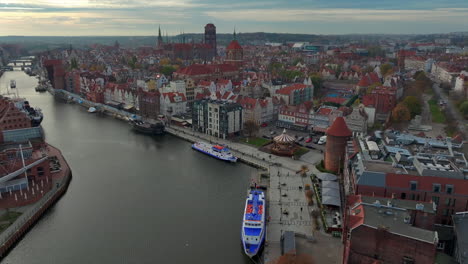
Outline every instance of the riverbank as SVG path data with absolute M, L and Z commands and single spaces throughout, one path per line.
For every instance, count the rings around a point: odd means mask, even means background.
M 62 195 L 66 192 L 72 177 L 72 173 L 68 164 L 59 149 L 47 144 L 48 157 L 56 157 L 60 165 L 60 170 L 53 173 L 50 182 L 52 189 L 46 193 L 39 193 L 39 184 L 35 184 L 37 191 L 37 196 L 42 196 L 36 203 L 27 205 L 23 208 L 24 212 L 7 228 L 0 234 L 0 259 L 3 259 L 15 245 L 40 219 L 45 212 L 59 200 Z M 16 191 L 14 192 L 15 201 L 11 200 L 11 204 L 4 208 L 9 208 L 9 210 L 15 210 L 15 207 L 11 207 L 18 201 Z M 5 197 L 1 199 L 4 202 L 9 197 Z M 34 184 L 33 186 L 29 189 L 34 189 Z M 34 194 L 34 190 L 32 190 L 32 194 Z M 9 195 L 13 198 L 12 194 Z
M 322 158 L 322 153 L 311 151 L 311 154 L 317 156 L 309 162 L 301 160 L 294 160 L 290 158 L 276 156 L 260 151 L 256 148 L 250 145 L 218 138 L 205 134 L 200 133 L 184 128 L 176 126 L 169 126 L 165 128 L 169 134 L 181 138 L 190 142 L 203 141 L 210 142 L 214 144 L 226 144 L 236 156 L 243 162 L 266 171 L 264 180 L 268 188 L 267 195 L 268 203 L 267 214 L 268 218 L 266 240 L 264 252 L 264 258 L 265 262 L 275 260 L 281 256 L 281 236 L 284 231 L 293 231 L 301 237 L 306 237 L 308 242 L 303 244 L 310 245 L 312 241 L 316 241 L 316 237 L 313 230 L 313 225 L 311 219 L 311 212 L 318 209 L 316 205 L 309 205 L 305 195 L 305 185 L 313 185 L 309 177 L 302 177 L 296 173 L 303 165 L 307 165 L 312 173 L 319 173 L 315 168 L 315 160 L 319 162 Z M 125 120 L 131 113 L 122 114 L 118 109 L 112 109 L 105 114 Z M 96 106 L 84 101 L 80 105 L 84 107 Z M 64 91 L 55 94 L 68 94 Z M 76 100 L 82 99 L 74 95 Z M 260 177 L 256 180 L 260 183 Z

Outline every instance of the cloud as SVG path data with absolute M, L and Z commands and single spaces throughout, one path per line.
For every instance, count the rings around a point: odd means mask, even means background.
M 238 21 L 275 22 L 297 22 L 324 21 L 333 22 L 340 21 L 344 22 L 349 21 L 373 21 L 377 22 L 394 21 L 422 22 L 423 21 L 441 21 L 462 23 L 463 21 L 468 22 L 468 9 L 464 8 L 460 9 L 451 8 L 428 10 L 385 10 L 363 9 L 340 9 L 259 9 L 220 11 L 206 11 L 205 14 L 210 17 L 221 20 Z

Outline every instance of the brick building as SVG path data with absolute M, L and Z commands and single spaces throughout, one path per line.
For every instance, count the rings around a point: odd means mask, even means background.
M 403 201 L 395 199 L 383 199 L 375 197 L 349 196 L 345 212 L 345 227 L 343 260 L 344 264 L 403 263 L 407 264 L 434 263 L 438 241 L 437 232 L 424 228 L 432 226 L 434 210 L 431 203 L 421 203 L 410 201 Z
M 389 114 L 397 104 L 397 87 L 378 86 L 369 94 L 364 95 L 362 99 L 362 104 L 367 107 L 371 107 L 375 108 L 376 114 Z
M 160 114 L 160 95 L 159 91 L 145 91 L 140 89 L 138 98 L 139 100 L 139 112 L 141 116 L 150 118 L 155 119 L 157 119 L 159 114 Z
M 329 127 L 326 133 L 327 137 L 326 148 L 324 155 L 325 168 L 330 171 L 335 172 L 339 172 L 343 167 L 345 156 L 345 150 L 348 139 L 352 136 L 352 133 L 347 126 L 345 121 L 343 117 L 337 117 L 330 128 Z

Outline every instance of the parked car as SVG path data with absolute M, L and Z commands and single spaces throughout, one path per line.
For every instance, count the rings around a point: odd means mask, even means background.
M 320 137 L 320 138 L 317 144 L 321 145 L 326 143 L 327 139 L 327 136 L 324 136 Z
M 267 127 L 268 125 L 268 123 L 265 123 L 265 122 L 261 124 L 261 127 Z
M 297 139 L 299 141 L 300 141 L 304 140 L 304 136 L 303 138 L 302 136 Z
M 313 142 L 314 144 L 318 144 L 318 143 L 320 139 L 319 137 L 315 138 L 314 138 Z
M 307 145 L 306 148 L 313 149 L 314 149 L 316 148 L 310 145 Z
M 308 143 L 312 142 L 312 138 L 311 137 L 307 137 L 306 141 L 304 142 Z
M 271 130 L 270 135 L 275 135 L 276 133 L 276 131 L 272 131 Z

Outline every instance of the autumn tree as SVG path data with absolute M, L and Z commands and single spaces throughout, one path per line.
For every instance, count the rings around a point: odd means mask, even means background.
M 380 67 L 380 71 L 382 75 L 382 76 L 386 76 L 393 73 L 393 66 L 391 64 L 385 63 L 387 64 L 382 64 Z
M 417 97 L 413 96 L 407 96 L 403 101 L 404 104 L 406 105 L 410 112 L 411 117 L 413 117 L 416 115 L 417 115 L 421 114 L 422 108 L 421 102 L 420 101 Z
M 259 131 L 259 126 L 255 121 L 251 120 L 248 120 L 244 122 L 244 130 L 248 137 L 252 137 L 252 135 Z
M 409 121 L 411 118 L 410 110 L 408 108 L 403 102 L 400 102 L 392 111 L 392 119 L 397 122 L 405 121 Z
M 318 95 L 318 92 L 322 89 L 323 83 L 324 82 L 322 77 L 318 74 L 311 74 L 310 77 L 314 87 L 314 96 Z
M 168 65 L 166 65 L 162 67 L 160 71 L 162 71 L 160 72 L 166 76 L 171 76 L 172 74 L 176 69 L 174 66 Z

